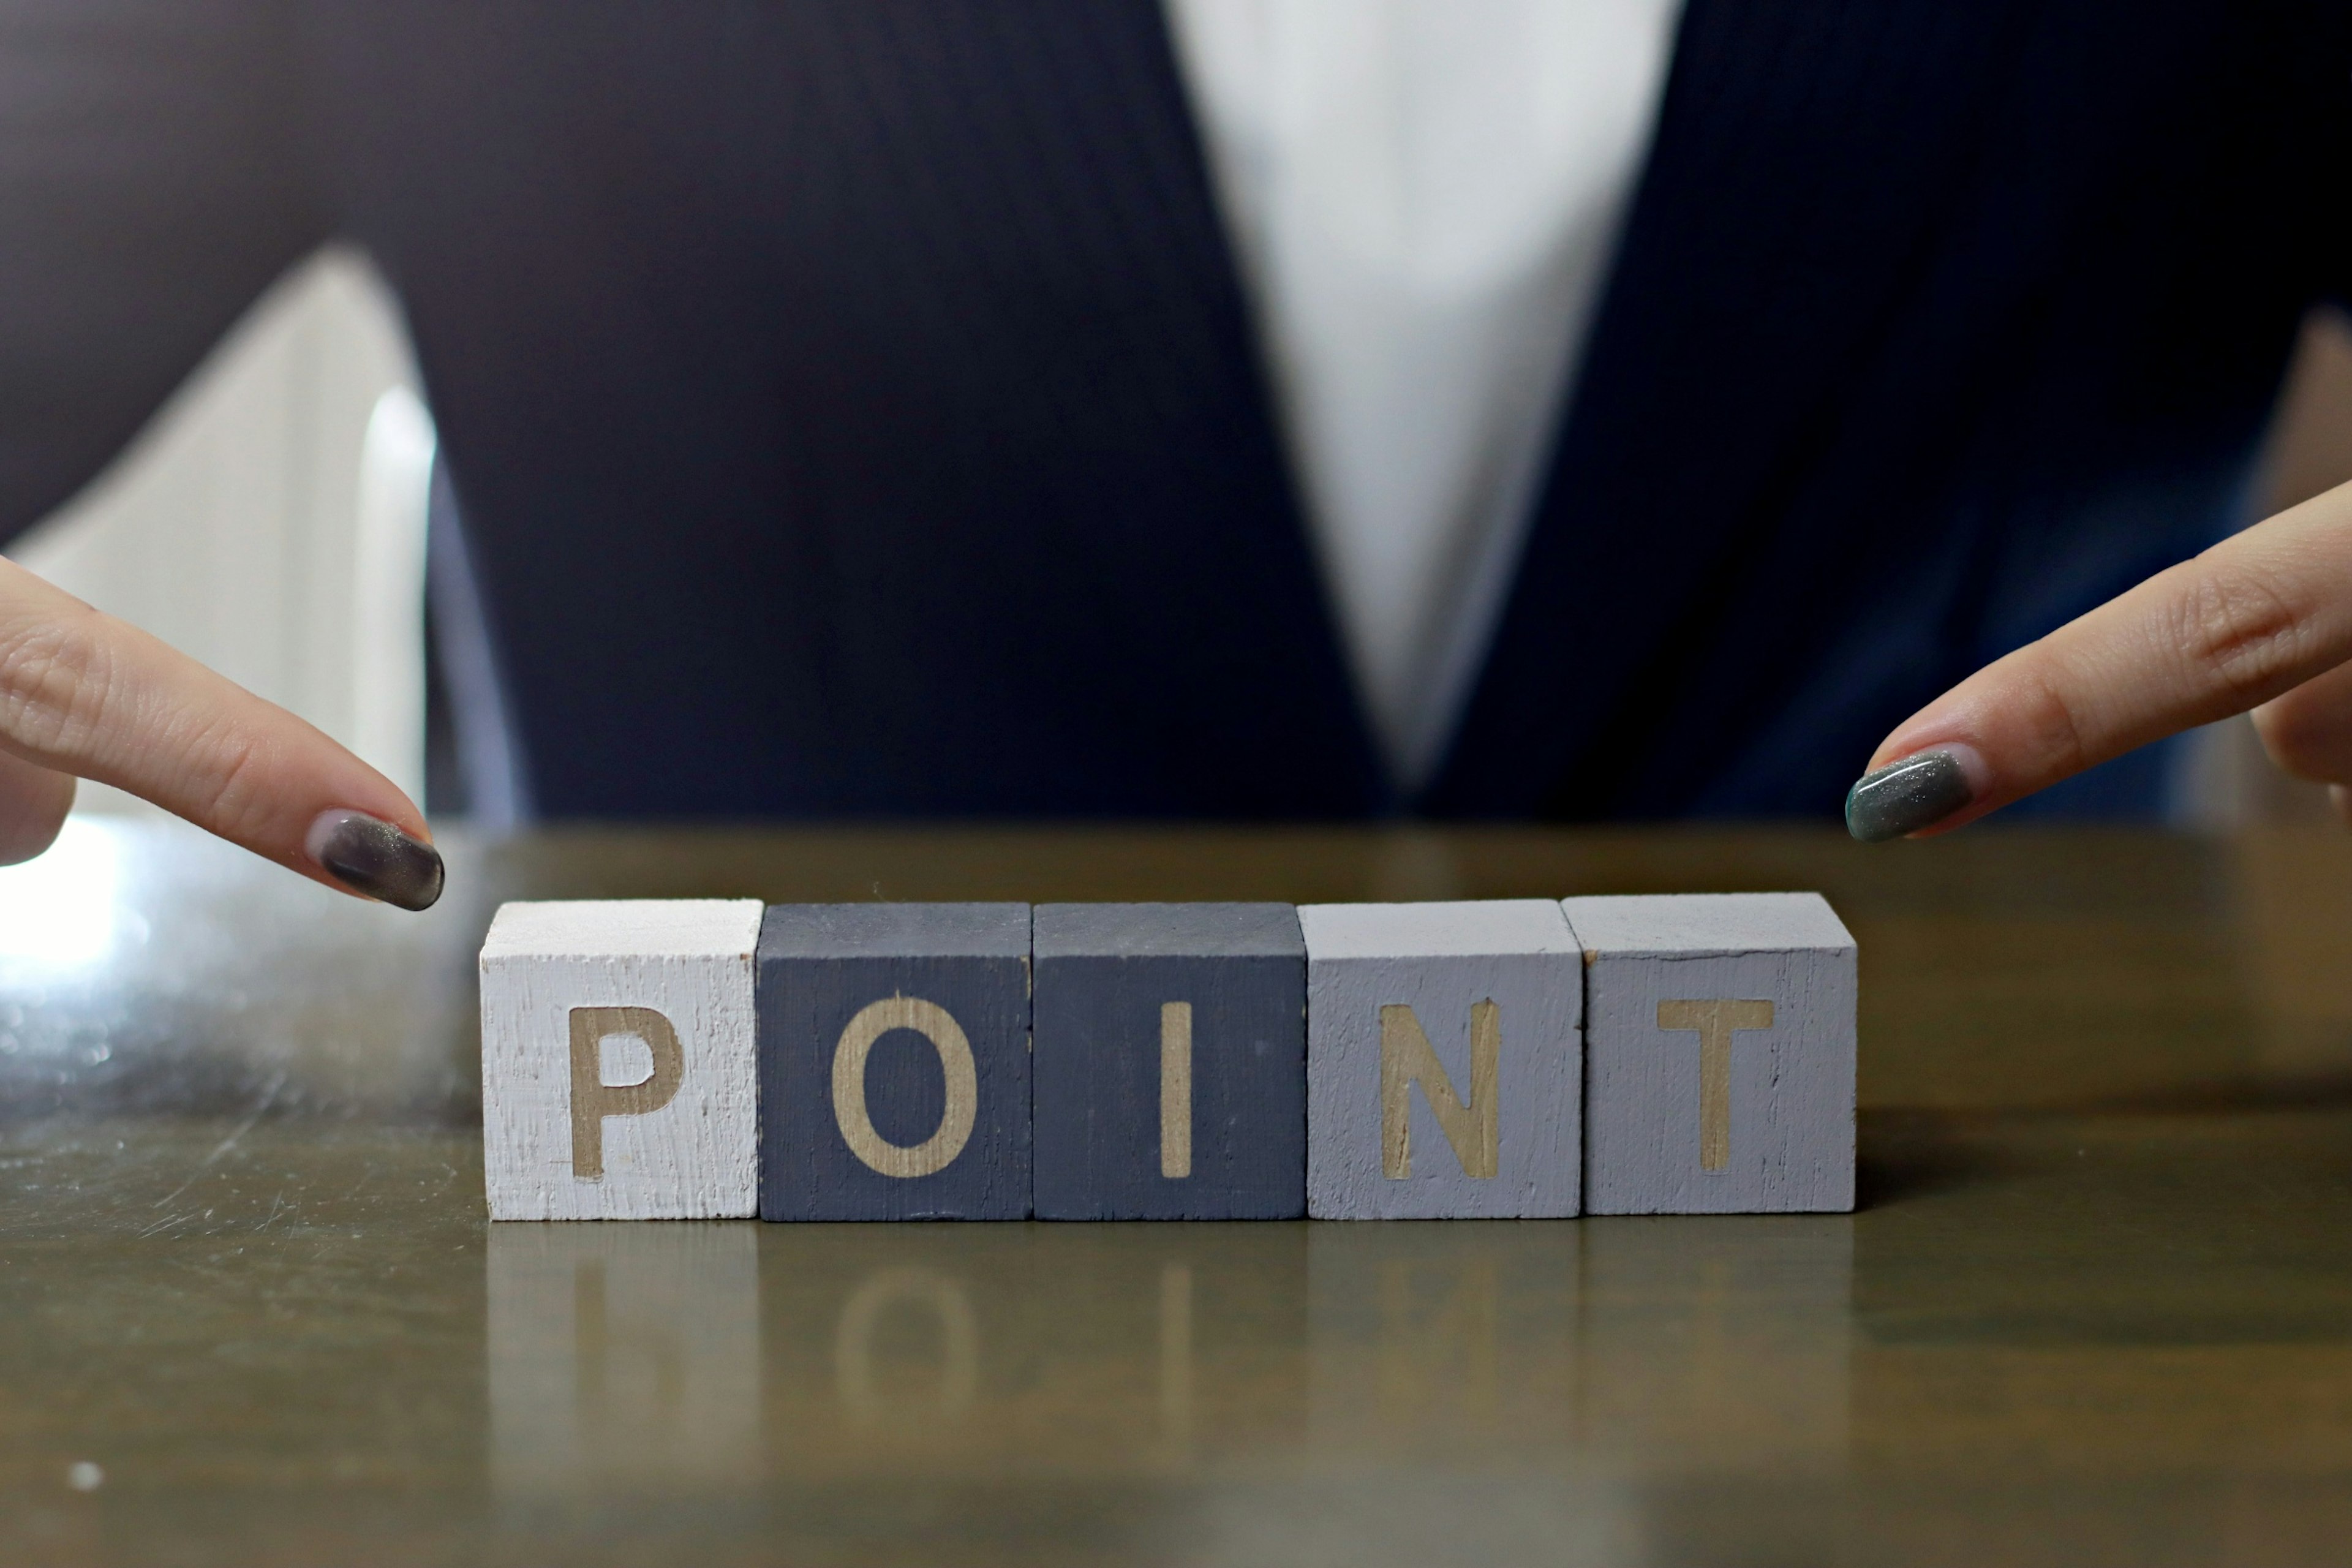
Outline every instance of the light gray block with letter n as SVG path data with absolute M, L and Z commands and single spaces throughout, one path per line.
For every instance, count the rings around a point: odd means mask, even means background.
M 1825 900 L 1812 892 L 1572 898 L 1562 904 L 1586 963 L 1586 1210 L 1596 1214 L 1844 1212 L 1853 1208 L 1857 968 L 1855 942 Z
M 757 1043 L 753 966 L 762 905 L 747 900 L 511 902 L 498 910 L 479 955 L 486 1184 L 492 1219 L 627 1219 L 749 1217 L 758 1207 Z
M 1567 922 L 1550 900 L 1304 906 L 1299 912 L 1308 961 L 1308 1212 L 1316 1218 L 1496 1218 L 1570 1216 L 1580 1212 L 1581 994 L 1580 958 Z

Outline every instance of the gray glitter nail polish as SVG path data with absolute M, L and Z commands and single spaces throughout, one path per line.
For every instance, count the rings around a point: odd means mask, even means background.
M 406 910 L 422 910 L 435 904 L 444 889 L 445 867 L 438 851 L 391 824 L 353 809 L 322 813 L 306 837 L 306 846 L 318 863 L 350 889 Z
M 1845 821 L 1853 838 L 1867 843 L 1885 842 L 1914 833 L 1939 822 L 1969 804 L 1974 793 L 1959 760 L 1949 752 L 1931 749 L 1864 775 L 1850 790 L 1845 805 Z

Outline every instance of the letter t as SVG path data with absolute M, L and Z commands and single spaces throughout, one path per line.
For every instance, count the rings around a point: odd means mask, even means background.
M 1698 1032 L 1701 1050 L 1700 1141 L 1702 1170 L 1722 1173 L 1728 1167 L 1730 1058 L 1733 1032 L 1769 1030 L 1774 1022 L 1774 1005 L 1770 1001 L 1712 1000 L 1662 1000 L 1657 1006 L 1657 1025 L 1663 1030 Z

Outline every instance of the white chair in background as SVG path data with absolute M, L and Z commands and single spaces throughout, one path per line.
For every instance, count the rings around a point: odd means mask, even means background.
M 71 501 L 14 543 L 9 557 L 95 605 L 134 623 L 336 737 L 421 801 L 425 778 L 426 515 L 436 443 L 397 300 L 360 252 L 331 247 L 298 267 L 259 300 L 123 455 Z M 85 785 L 79 811 L 151 811 L 115 791 Z

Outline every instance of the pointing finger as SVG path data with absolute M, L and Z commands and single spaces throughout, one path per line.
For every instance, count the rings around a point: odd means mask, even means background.
M 270 859 L 331 885 L 409 908 L 427 907 L 440 891 L 443 870 L 420 812 L 389 780 L 312 726 L 188 658 L 142 630 L 101 614 L 16 565 L 0 560 L 0 747 L 19 762 L 119 786 Z
M 1884 742 L 1849 798 L 1848 821 L 1856 837 L 1874 840 L 1956 826 L 2151 741 L 2251 709 L 2352 658 L 2352 487 L 2347 485 L 2278 515 L 2164 573 L 1978 672 L 1906 721 Z

